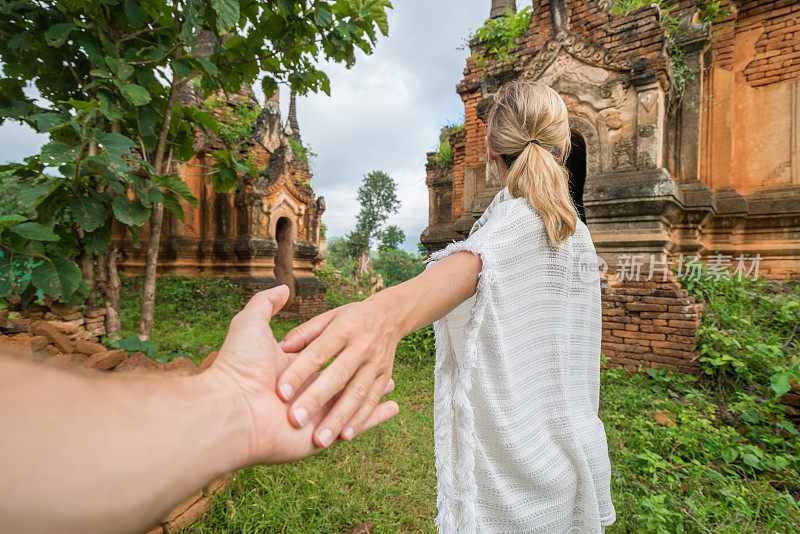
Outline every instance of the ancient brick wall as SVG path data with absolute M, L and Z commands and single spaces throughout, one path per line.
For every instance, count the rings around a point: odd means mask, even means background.
M 657 278 L 650 281 L 625 281 L 609 284 L 602 289 L 603 327 L 602 355 L 610 358 L 610 365 L 624 367 L 629 370 L 655 368 L 694 374 L 699 373 L 695 343 L 696 330 L 700 323 L 703 307 L 674 279 L 663 281 Z
M 796 0 L 775 0 L 770 2 L 743 2 L 736 19 L 736 31 L 746 31 L 753 28 L 758 28 L 762 31 L 755 43 L 755 55 L 744 70 L 744 76 L 748 83 L 755 87 L 768 85 L 796 78 L 800 72 L 800 3 Z

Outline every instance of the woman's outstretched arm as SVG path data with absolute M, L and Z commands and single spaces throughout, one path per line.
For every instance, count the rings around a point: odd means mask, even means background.
M 314 432 L 314 443 L 325 448 L 338 436 L 347 441 L 356 435 L 378 402 L 385 385 L 391 377 L 396 346 L 402 337 L 440 318 L 475 293 L 482 262 L 480 256 L 469 252 L 458 252 L 441 260 L 416 277 L 402 284 L 388 288 L 361 302 L 346 305 L 318 316 L 288 333 L 281 343 L 283 350 L 290 353 L 299 352 L 299 356 L 281 375 L 278 381 L 278 393 L 286 401 L 292 399 L 299 386 L 331 359 L 336 358 L 306 390 L 292 402 L 289 411 L 290 422 L 297 427 L 304 427 L 330 399 L 344 388 L 342 395 Z

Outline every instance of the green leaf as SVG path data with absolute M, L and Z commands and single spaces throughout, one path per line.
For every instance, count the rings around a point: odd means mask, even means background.
M 212 187 L 218 192 L 224 193 L 233 188 L 238 183 L 238 175 L 234 169 L 230 167 L 219 167 L 217 171 L 211 174 Z
M 70 205 L 76 223 L 87 232 L 91 232 L 105 224 L 107 214 L 107 210 L 101 201 L 92 196 L 73 196 L 70 200 Z
M 146 221 L 150 214 L 150 209 L 143 205 L 141 201 L 137 199 L 131 200 L 125 197 L 118 196 L 114 198 L 112 205 L 113 211 L 115 216 L 119 221 L 128 226 L 140 226 Z
M 13 262 L 7 257 L 0 256 L 0 299 L 11 294 L 13 288 L 15 275 L 14 276 Z
M 791 389 L 790 374 L 785 372 L 777 373 L 771 376 L 770 381 L 770 387 L 775 394 L 775 398 L 780 398 Z
M 100 227 L 93 232 L 86 233 L 84 236 L 84 243 L 86 252 L 92 254 L 100 254 L 106 251 L 110 243 L 110 226 L 105 225 Z
M 324 6 L 320 6 L 314 15 L 314 20 L 315 24 L 319 27 L 326 27 L 330 25 L 333 21 L 333 17 L 330 11 L 325 8 Z
M 747 465 L 753 468 L 758 468 L 759 464 L 759 459 L 753 454 L 748 453 L 743 455 L 742 456 L 742 461 Z
M 166 189 L 175 193 L 192 205 L 196 209 L 199 205 L 199 201 L 192 193 L 187 183 L 183 181 L 180 177 L 171 175 L 158 176 L 157 183 Z
M 100 109 L 107 119 L 113 121 L 118 121 L 123 119 L 124 115 L 124 110 L 116 101 L 112 96 L 104 92 L 100 92 L 98 95 L 98 100 L 100 103 Z
M 46 181 L 36 185 L 24 188 L 20 192 L 18 200 L 23 206 L 30 208 L 36 208 L 53 190 L 55 185 L 55 181 Z
M 122 134 L 114 133 L 105 133 L 97 139 L 98 143 L 113 157 L 118 158 L 130 152 L 134 144 L 132 140 Z
M 209 60 L 205 58 L 201 57 L 197 57 L 195 58 L 205 71 L 208 74 L 215 76 L 219 73 L 217 66 Z
M 23 216 L 14 214 L 4 215 L 0 216 L 0 229 L 10 226 L 19 222 L 25 221 L 27 218 Z
M 39 113 L 28 116 L 28 119 L 35 122 L 37 130 L 41 132 L 48 132 L 58 126 L 59 126 L 65 122 L 65 117 L 58 113 L 47 112 L 45 113 Z
M 15 50 L 22 51 L 27 49 L 27 38 L 29 33 L 28 31 L 24 31 L 19 33 L 12 38 L 8 41 L 8 45 L 10 49 Z
M 165 194 L 163 198 L 162 202 L 164 206 L 168 211 L 176 216 L 181 222 L 185 222 L 185 216 L 184 211 L 180 203 L 180 201 L 173 196 L 169 194 Z
M 80 269 L 74 261 L 65 258 L 57 257 L 45 261 L 33 268 L 31 275 L 31 279 L 35 286 L 46 294 L 58 299 L 68 298 L 77 288 L 82 279 L 82 274 Z
M 105 59 L 106 63 L 111 70 L 117 74 L 120 81 L 125 80 L 133 74 L 134 70 L 132 66 L 128 64 L 128 62 L 123 59 L 119 58 L 106 57 Z
M 236 25 L 239 19 L 239 4 L 238 0 L 212 0 L 211 3 L 212 7 L 217 15 L 217 28 L 222 32 L 227 30 Z
M 75 26 L 70 23 L 61 23 L 51 26 L 45 33 L 45 39 L 48 45 L 52 47 L 60 47 L 65 43 L 71 31 Z
M 135 106 L 141 106 L 150 102 L 151 98 L 148 92 L 144 87 L 134 84 L 124 84 L 120 86 L 120 91 L 125 98 Z
M 48 166 L 55 166 L 74 161 L 77 157 L 77 148 L 62 142 L 54 141 L 47 144 L 42 148 L 41 155 L 44 164 Z
M 55 233 L 51 227 L 48 227 L 36 222 L 25 222 L 9 228 L 9 230 L 25 238 L 36 241 L 47 241 L 52 242 L 60 240 L 59 236 Z
M 154 135 L 155 127 L 158 121 L 158 117 L 150 107 L 142 107 L 137 114 L 137 126 L 139 134 L 143 136 L 150 136 Z
M 144 27 L 146 20 L 139 7 L 138 6 L 136 1 L 132 0 L 126 0 L 124 6 L 124 10 L 126 15 L 132 26 L 138 29 Z
M 127 337 L 119 339 L 111 344 L 117 348 L 122 349 L 128 352 L 135 352 L 140 351 L 145 353 L 150 356 L 155 355 L 158 350 L 158 345 L 151 341 L 147 340 L 139 340 L 135 334 Z

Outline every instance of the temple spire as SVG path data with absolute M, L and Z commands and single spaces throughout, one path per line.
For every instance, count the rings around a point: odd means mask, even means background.
M 301 142 L 299 124 L 297 116 L 296 103 L 296 93 L 292 90 L 290 97 L 290 102 L 289 107 L 288 118 L 289 126 L 296 141 Z
M 490 18 L 496 18 L 506 16 L 510 13 L 511 14 L 515 14 L 517 11 L 516 4 L 516 0 L 491 0 Z

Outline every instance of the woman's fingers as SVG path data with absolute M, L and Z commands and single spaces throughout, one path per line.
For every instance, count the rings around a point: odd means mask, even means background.
M 387 401 L 378 405 L 363 425 L 361 429 L 357 431 L 356 436 L 378 425 L 383 423 L 396 416 L 399 412 L 399 405 L 394 401 Z
M 299 352 L 320 335 L 334 318 L 336 310 L 331 310 L 317 316 L 289 331 L 283 339 L 277 344 L 286 352 L 290 352 L 294 353 Z
M 372 372 L 372 378 L 376 374 L 373 367 L 362 367 L 363 354 L 359 350 L 349 347 L 343 350 L 330 365 L 321 372 L 319 377 L 310 384 L 306 390 L 293 401 L 289 410 L 290 420 L 294 425 L 300 428 L 312 420 L 328 401 L 350 383 L 352 387 L 356 388 L 356 393 L 363 392 L 362 397 L 365 396 L 373 380 L 368 374 Z M 292 365 L 300 363 L 302 370 L 312 373 L 318 368 L 310 363 L 306 364 L 301 363 L 302 354 Z M 283 375 L 291 374 L 291 367 Z M 358 376 L 360 380 L 356 380 L 354 375 Z
M 325 447 L 330 446 L 335 438 L 340 434 L 345 425 L 362 406 L 369 406 L 368 415 L 377 406 L 389 377 L 377 376 L 373 367 L 369 366 L 362 366 L 347 385 L 341 396 L 323 419 L 317 426 L 314 435 L 314 440 L 317 445 Z
M 373 389 L 380 391 L 377 395 L 369 395 L 366 401 L 361 405 L 350 419 L 342 428 L 340 435 L 343 440 L 349 441 L 366 429 L 366 423 L 369 419 L 376 408 L 381 396 L 385 395 L 393 391 L 395 385 L 394 380 L 390 378 L 383 386 L 383 391 L 379 390 L 384 380 L 377 380 Z
M 344 348 L 346 340 L 339 336 L 325 331 L 305 348 L 283 372 L 277 379 L 277 393 L 282 400 L 288 401 L 298 392 L 303 384 L 328 361 L 335 356 Z M 317 407 L 321 407 L 332 395 L 328 395 Z M 308 411 L 305 415 L 312 416 L 314 412 Z M 309 420 L 307 416 L 305 422 Z

